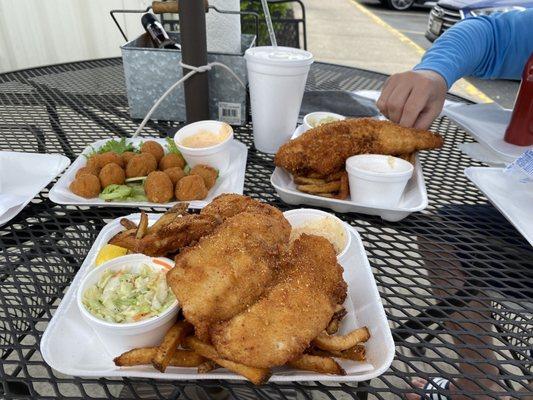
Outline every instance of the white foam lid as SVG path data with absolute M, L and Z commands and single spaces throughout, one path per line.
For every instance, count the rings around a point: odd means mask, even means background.
M 310 65 L 313 61 L 313 55 L 307 51 L 295 48 L 279 46 L 276 47 L 272 46 L 263 46 L 259 47 L 254 47 L 245 51 L 245 59 L 268 64 L 297 66 L 302 65 Z

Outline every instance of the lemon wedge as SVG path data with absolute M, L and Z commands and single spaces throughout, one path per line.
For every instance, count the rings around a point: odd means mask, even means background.
M 98 254 L 96 258 L 95 265 L 99 266 L 105 262 L 121 256 L 126 255 L 128 250 L 122 247 L 110 244 L 105 244 L 101 249 Z

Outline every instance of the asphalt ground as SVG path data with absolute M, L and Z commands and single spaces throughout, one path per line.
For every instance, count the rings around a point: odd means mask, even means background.
M 432 43 L 425 38 L 424 34 L 427 28 L 428 14 L 432 7 L 435 3 L 431 2 L 421 5 L 417 5 L 407 11 L 401 12 L 391 10 L 383 6 L 377 0 L 356 0 L 370 11 L 378 16 L 388 24 L 405 35 L 416 44 L 424 49 L 430 48 Z M 520 82 L 504 80 L 487 80 L 469 77 L 465 79 L 493 100 L 502 106 L 508 108 L 512 108 Z

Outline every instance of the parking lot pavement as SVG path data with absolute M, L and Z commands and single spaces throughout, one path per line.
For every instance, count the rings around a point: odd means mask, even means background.
M 432 7 L 435 3 L 429 2 L 424 5 L 416 6 L 407 11 L 399 12 L 388 9 L 383 6 L 376 0 L 356 0 L 361 4 L 365 6 L 369 11 L 377 16 L 392 27 L 410 39 L 413 43 L 426 50 L 433 44 L 424 37 L 427 26 L 428 14 Z M 506 108 L 512 108 L 520 82 L 501 80 L 484 80 L 476 78 L 468 78 L 465 80 L 485 94 L 491 99 Z

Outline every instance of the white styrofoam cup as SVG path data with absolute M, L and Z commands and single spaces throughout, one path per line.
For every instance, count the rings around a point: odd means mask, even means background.
M 250 92 L 254 143 L 258 150 L 269 153 L 275 153 L 282 144 L 289 140 L 295 128 L 303 96 L 308 73 L 313 60 L 311 52 L 289 47 L 280 47 L 264 46 L 249 48 L 245 54 Z
M 352 156 L 346 160 L 346 170 L 348 174 L 351 200 L 356 203 L 376 207 L 395 207 L 399 202 L 406 186 L 413 173 L 413 165 L 409 162 L 399 158 L 386 155 L 365 154 Z
M 207 165 L 218 170 L 221 175 L 227 170 L 230 164 L 230 146 L 234 136 L 232 127 L 224 122 L 213 120 L 205 120 L 192 123 L 185 126 L 177 131 L 174 137 L 174 141 L 188 164 L 191 168 L 197 165 Z M 202 148 L 194 148 L 183 146 L 181 143 L 183 139 L 203 131 L 219 132 L 222 128 L 231 132 L 225 140 L 213 146 Z

